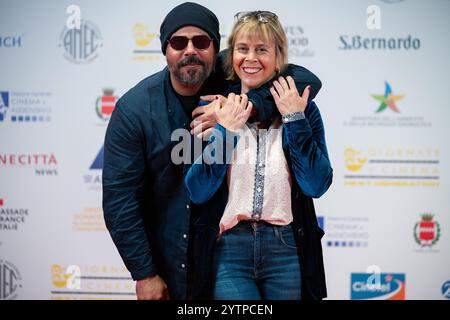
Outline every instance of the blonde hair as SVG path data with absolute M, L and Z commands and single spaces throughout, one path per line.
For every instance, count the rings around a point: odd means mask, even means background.
M 228 53 L 224 63 L 224 67 L 228 80 L 237 80 L 238 78 L 233 67 L 233 63 L 234 47 L 238 36 L 243 34 L 250 38 L 258 38 L 267 41 L 272 41 L 275 46 L 276 64 L 278 67 L 277 74 L 283 71 L 286 67 L 288 59 L 288 43 L 286 35 L 283 28 L 275 14 L 271 17 L 267 19 L 260 19 L 259 15 L 260 11 L 254 11 L 256 12 L 251 12 L 245 16 L 245 19 L 241 19 L 236 22 L 228 39 Z

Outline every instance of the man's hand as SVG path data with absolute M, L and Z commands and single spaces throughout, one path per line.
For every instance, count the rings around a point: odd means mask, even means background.
M 200 106 L 194 109 L 192 113 L 193 120 L 190 125 L 191 129 L 191 134 L 195 135 L 199 138 L 208 139 L 211 133 L 213 128 L 217 122 L 215 111 L 219 105 L 223 105 L 226 100 L 225 96 L 217 95 L 209 95 L 200 97 L 201 100 L 211 102 L 210 104 L 204 106 Z
M 204 101 L 208 101 L 211 102 L 215 100 L 219 99 L 220 101 L 221 106 L 223 106 L 227 100 L 227 98 L 225 96 L 221 95 L 207 95 L 205 96 L 201 96 L 200 99 Z
M 137 279 L 136 286 L 136 292 L 138 300 L 169 300 L 168 288 L 166 284 L 161 277 L 157 275 L 138 280 Z

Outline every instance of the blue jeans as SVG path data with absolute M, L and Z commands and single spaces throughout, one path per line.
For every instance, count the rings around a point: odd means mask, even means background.
M 225 300 L 301 300 L 301 285 L 300 264 L 293 232 L 291 225 L 283 226 L 275 226 L 262 221 L 256 222 L 243 221 L 220 236 L 217 242 L 214 257 L 214 266 L 215 278 L 214 299 Z

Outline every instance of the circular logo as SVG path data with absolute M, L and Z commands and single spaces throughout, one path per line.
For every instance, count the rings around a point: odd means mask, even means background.
M 450 280 L 448 281 L 446 281 L 443 285 L 441 289 L 441 291 L 444 297 L 448 299 L 450 299 Z
M 19 272 L 16 266 L 9 262 L 4 260 L 0 260 L 0 300 L 12 300 L 16 298 L 18 294 L 18 290 L 22 287 L 21 282 L 21 277 Z
M 70 61 L 77 64 L 90 62 L 97 58 L 99 49 L 102 45 L 102 37 L 99 29 L 91 22 L 82 19 L 79 29 L 75 28 L 64 28 L 60 36 L 60 42 L 59 46 L 64 49 L 64 56 Z

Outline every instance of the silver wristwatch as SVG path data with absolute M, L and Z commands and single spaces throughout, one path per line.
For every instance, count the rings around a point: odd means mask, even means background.
M 287 114 L 282 116 L 282 122 L 285 123 L 286 123 L 298 120 L 305 119 L 305 113 L 301 111 L 302 112 L 295 112 Z

